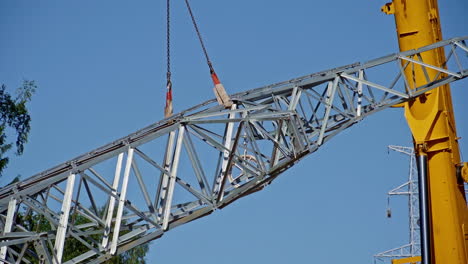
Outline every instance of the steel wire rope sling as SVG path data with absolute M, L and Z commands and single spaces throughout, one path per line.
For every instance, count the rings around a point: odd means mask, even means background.
M 188 10 L 190 17 L 198 38 L 204 55 L 206 59 L 210 72 L 211 77 L 214 84 L 214 92 L 217 100 L 219 104 L 224 106 L 229 109 L 233 103 L 229 96 L 226 92 L 224 87 L 220 81 L 215 71 L 212 63 L 210 59 L 194 15 L 192 9 L 188 0 L 185 0 L 186 6 Z M 170 0 L 167 0 L 166 3 L 166 38 L 167 68 L 166 79 L 167 77 L 166 90 L 166 103 L 164 113 L 165 118 L 170 117 L 173 113 L 172 83 L 171 78 L 170 50 Z
M 209 68 L 211 77 L 214 84 L 214 92 L 217 100 L 220 105 L 224 105 L 226 108 L 230 108 L 233 104 L 232 101 L 226 92 L 224 87 L 220 81 L 215 71 L 211 61 L 208 54 L 207 50 L 202 37 L 197 23 L 191 7 L 189 1 L 185 0 L 186 5 L 191 18 L 192 22 L 200 43 Z
M 170 0 L 167 0 L 166 11 L 166 53 L 167 69 L 166 76 L 167 80 L 166 87 L 166 103 L 164 111 L 164 115 L 166 119 L 167 118 L 170 117 L 173 113 L 172 92 L 171 72 L 170 55 Z

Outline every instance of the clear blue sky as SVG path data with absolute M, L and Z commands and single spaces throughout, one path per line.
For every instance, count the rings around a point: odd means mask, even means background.
M 165 84 L 165 0 L 141 1 L 40 1 L 6 0 L 0 2 L 0 31 L 3 37 L 0 46 L 0 81 L 13 90 L 25 79 L 35 80 L 39 88 L 31 103 L 32 131 L 23 156 L 14 158 L 1 180 L 4 184 L 19 174 L 25 178 L 111 141 L 161 119 L 163 115 Z M 390 220 L 385 218 L 386 192 L 406 180 L 408 163 L 403 155 L 387 153 L 387 144 L 410 145 L 411 140 L 401 109 L 390 109 L 369 118 L 330 141 L 326 146 L 288 171 L 266 189 L 209 216 L 173 230 L 159 240 L 152 242 L 148 263 L 332 263 L 372 263 L 372 254 L 402 245 L 407 240 L 405 199 L 394 200 L 394 217 Z M 214 64 L 227 90 L 233 93 L 342 65 L 386 55 L 398 51 L 393 17 L 380 13 L 380 7 L 386 2 L 377 0 L 293 1 L 241 0 L 233 1 L 191 1 Z M 182 1 L 173 1 L 173 62 L 174 106 L 176 112 L 213 97 L 208 72 L 188 16 Z M 444 38 L 468 35 L 468 2 L 464 0 L 447 0 L 439 3 Z M 452 86 L 458 129 L 466 162 L 468 154 L 467 80 Z

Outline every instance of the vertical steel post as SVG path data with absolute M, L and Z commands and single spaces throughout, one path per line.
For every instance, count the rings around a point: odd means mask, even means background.
M 423 154 L 418 154 L 418 175 L 419 197 L 419 203 L 420 225 L 421 253 L 422 257 L 422 264 L 432 264 L 431 257 L 431 232 L 430 213 L 429 196 L 428 189 L 427 160 L 427 155 Z
M 4 229 L 3 236 L 7 233 L 11 232 L 12 228 L 13 220 L 16 210 L 16 206 L 17 202 L 16 198 L 12 198 L 9 202 L 8 206 L 8 210 L 5 224 Z M 1 260 L 6 260 L 7 252 L 7 246 L 3 246 L 0 250 L 0 264 L 4 264 L 5 263 Z
M 333 82 L 330 81 L 328 82 L 326 100 L 326 110 L 324 116 L 324 120 L 323 120 L 319 136 L 317 140 L 317 145 L 322 145 L 327 125 L 330 114 L 333 104 L 335 93 L 338 83 L 339 77 L 336 77 Z
M 221 184 L 224 182 L 224 178 L 227 175 L 228 161 L 231 149 L 232 143 L 233 138 L 232 137 L 234 126 L 234 122 L 230 121 L 227 125 L 225 134 L 224 143 L 225 150 L 223 150 L 222 155 L 222 160 L 221 171 L 219 177 L 214 178 L 216 179 L 215 183 L 213 187 L 213 191 L 214 197 L 217 197 L 219 192 L 222 188 Z M 227 116 L 230 120 L 234 118 L 235 118 L 236 113 L 231 113 Z M 235 110 L 237 107 L 236 103 L 231 106 L 231 110 Z
M 110 198 L 107 212 L 106 223 L 104 230 L 104 232 L 102 241 L 102 245 L 105 249 L 106 248 L 108 244 L 112 221 L 115 204 L 115 198 L 114 196 L 110 196 Z M 117 191 L 119 184 L 121 172 L 123 157 L 124 153 L 120 153 L 118 156 L 117 161 L 112 188 L 113 188 L 112 194 L 117 196 Z
M 163 227 L 162 225 L 163 230 L 167 230 L 169 221 L 171 208 L 176 178 L 177 176 L 178 165 L 180 160 L 180 155 L 183 142 L 185 127 L 181 126 L 179 130 L 176 146 L 174 156 L 169 182 L 167 195 L 163 220 Z
M 169 177 L 171 176 L 165 173 L 161 173 L 160 180 L 156 194 L 155 203 L 157 207 L 157 220 L 162 222 L 164 212 L 164 208 L 167 195 L 167 191 L 169 183 Z M 164 170 L 170 171 L 172 165 L 173 159 L 175 132 L 174 130 L 169 132 L 165 155 L 164 160 Z
M 357 85 L 358 92 L 357 107 L 357 115 L 358 117 L 362 115 L 362 100 L 363 92 L 362 90 L 363 84 L 362 82 L 358 82 Z M 361 80 L 365 79 L 364 78 L 364 72 L 361 68 L 361 70 L 359 70 L 358 77 Z
M 117 213 L 115 221 L 114 230 L 113 236 L 111 244 L 111 248 L 110 252 L 111 254 L 115 254 L 117 250 L 118 238 L 119 238 L 120 228 L 125 202 L 128 184 L 130 172 L 132 165 L 133 156 L 134 150 L 133 148 L 129 148 L 127 155 L 126 166 L 124 172 L 124 174 L 122 184 L 121 193 L 119 197 L 119 204 Z
M 62 263 L 62 258 L 64 245 L 65 241 L 66 233 L 68 226 L 68 222 L 71 205 L 72 198 L 75 180 L 75 174 L 71 174 L 68 177 L 67 184 L 62 203 L 61 214 L 59 224 L 57 229 L 55 242 L 54 249 L 56 258 L 53 259 L 54 264 L 58 264 Z

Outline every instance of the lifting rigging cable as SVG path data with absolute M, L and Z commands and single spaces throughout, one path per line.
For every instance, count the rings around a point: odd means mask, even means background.
M 197 23 L 194 15 L 188 0 L 185 0 L 186 5 L 191 18 L 192 22 L 200 43 L 209 68 L 211 77 L 214 84 L 214 92 L 217 100 L 219 104 L 227 108 L 231 107 L 233 103 L 229 96 L 226 92 L 224 87 L 220 81 L 215 71 L 209 56 Z M 167 0 L 166 17 L 167 17 L 166 26 L 166 35 L 167 39 L 166 41 L 167 63 L 167 73 L 166 96 L 166 103 L 164 112 L 165 118 L 170 117 L 173 113 L 172 90 L 171 73 L 170 66 L 170 0 Z
M 209 58 L 208 53 L 204 44 L 199 28 L 192 10 L 188 0 L 185 0 L 186 5 L 191 18 L 192 22 L 200 43 L 208 65 L 210 71 L 211 77 L 215 86 L 214 88 L 214 92 L 217 100 L 220 105 L 224 105 L 226 108 L 230 108 L 233 104 L 230 98 L 226 92 L 224 87 L 221 83 L 214 69 L 211 61 Z
M 167 10 L 166 19 L 166 34 L 167 40 L 166 38 L 167 66 L 167 71 L 166 76 L 167 80 L 166 89 L 166 103 L 164 111 L 164 115 L 166 119 L 167 118 L 170 117 L 173 113 L 172 92 L 172 88 L 170 62 L 170 0 L 167 0 L 167 5 L 166 12 Z

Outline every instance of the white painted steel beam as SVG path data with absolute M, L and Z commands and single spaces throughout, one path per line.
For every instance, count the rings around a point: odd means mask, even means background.
M 121 189 L 119 197 L 117 214 L 116 214 L 114 227 L 113 234 L 110 251 L 111 254 L 115 254 L 116 250 L 117 250 L 118 240 L 119 239 L 122 220 L 124 209 L 124 205 L 126 200 L 126 196 L 127 192 L 130 173 L 132 164 L 134 149 L 130 147 L 127 153 L 127 157 Z
M 55 250 L 54 264 L 58 264 L 62 263 L 62 258 L 67 229 L 68 227 L 68 221 L 70 212 L 73 193 L 75 180 L 75 175 L 73 172 L 68 178 L 65 192 L 62 204 L 60 219 L 56 234 L 55 241 L 54 252 Z
M 107 210 L 106 220 L 105 224 L 103 237 L 102 242 L 102 247 L 106 248 L 108 244 L 112 221 L 115 204 L 115 195 L 116 197 L 119 184 L 122 166 L 123 157 L 124 153 L 120 153 L 117 158 L 117 162 L 114 177 L 112 188 L 112 193 L 114 196 L 110 196 L 109 198 L 109 202 Z
M 12 197 L 8 205 L 8 209 L 5 224 L 3 230 L 3 234 L 4 236 L 12 231 L 13 220 L 16 212 L 17 199 L 13 197 Z M 7 246 L 4 246 L 0 248 L 0 264 L 6 263 L 2 260 L 6 260 L 7 252 Z

